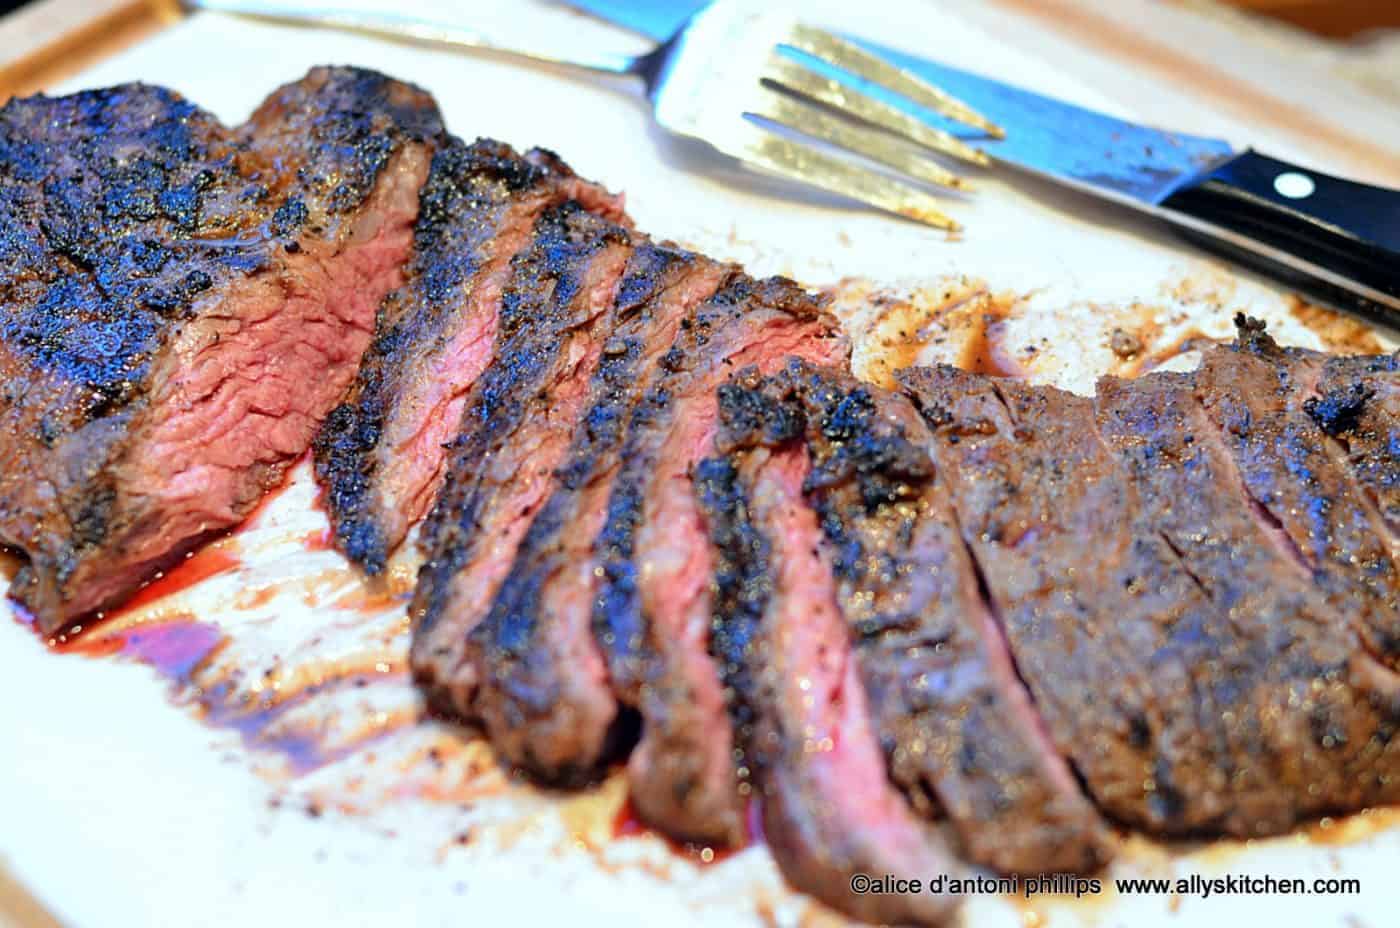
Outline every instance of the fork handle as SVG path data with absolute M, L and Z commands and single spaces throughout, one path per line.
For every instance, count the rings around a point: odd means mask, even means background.
M 1332 302 L 1400 330 L 1400 191 L 1377 187 L 1324 174 L 1248 150 L 1173 193 L 1159 205 L 1159 212 L 1195 243 Z
M 502 43 L 478 31 L 456 25 L 409 15 L 327 7 L 279 0 L 183 0 L 188 9 L 240 14 L 280 22 L 312 26 L 322 26 L 430 45 L 486 51 L 552 65 L 561 65 L 593 72 L 620 75 L 640 75 L 645 57 L 579 51 L 533 40 L 528 45 L 517 42 Z

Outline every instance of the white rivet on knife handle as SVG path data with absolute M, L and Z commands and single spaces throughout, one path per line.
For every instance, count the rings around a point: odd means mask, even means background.
M 1315 182 L 1308 176 L 1299 172 L 1290 171 L 1279 174 L 1274 181 L 1274 188 L 1280 195 L 1292 199 L 1302 199 L 1311 195 L 1316 189 Z

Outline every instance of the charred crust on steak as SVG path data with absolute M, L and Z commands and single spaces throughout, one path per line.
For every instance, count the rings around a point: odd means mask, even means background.
M 0 537 L 29 557 L 16 589 L 46 629 L 108 605 L 186 549 L 193 538 L 158 539 L 158 500 L 174 473 L 133 476 L 141 467 L 132 452 L 169 417 L 157 406 L 182 389 L 179 367 L 200 364 L 200 352 L 178 348 L 191 340 L 219 352 L 220 338 L 242 323 L 237 296 L 275 280 L 300 260 L 287 245 L 313 247 L 329 274 L 356 223 L 370 227 L 399 207 L 388 191 L 372 210 L 362 210 L 394 164 L 411 174 L 442 131 L 436 107 L 425 93 L 381 75 L 352 68 L 320 68 L 274 94 L 243 126 L 232 130 L 170 90 L 133 83 L 56 98 L 13 99 L 0 110 L 0 290 L 8 309 L 0 320 L 0 367 L 26 385 L 0 413 L 18 425 L 10 448 L 51 484 L 46 496 L 14 474 L 0 480 Z M 196 535 L 229 527 L 278 477 L 291 459 L 284 450 L 240 469 L 226 483 L 231 499 L 208 499 L 212 517 L 191 522 Z M 319 390 L 335 389 L 352 370 L 357 348 Z M 322 416 L 319 400 L 309 400 L 311 417 Z M 197 454 L 179 468 L 204 466 Z M 99 571 L 94 558 L 105 550 L 109 557 Z

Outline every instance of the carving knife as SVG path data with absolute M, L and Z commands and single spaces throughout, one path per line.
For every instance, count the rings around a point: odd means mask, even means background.
M 854 40 L 935 84 L 1006 127 L 1005 139 L 982 137 L 896 96 L 883 97 L 943 129 L 972 140 L 991 158 L 1164 220 L 1191 242 L 1332 304 L 1400 330 L 1400 192 L 1317 172 L 1249 149 L 1237 150 L 1225 141 L 1138 125 L 851 36 Z M 701 0 L 565 0 L 571 5 L 662 42 L 705 3 Z M 838 71 L 832 75 L 877 96 L 880 90 Z

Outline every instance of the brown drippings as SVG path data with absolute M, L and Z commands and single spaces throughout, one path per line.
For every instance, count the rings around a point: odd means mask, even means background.
M 332 529 L 328 526 L 323 529 L 310 532 L 303 536 L 303 547 L 310 552 L 326 551 L 333 549 L 333 534 Z
M 1143 352 L 1144 348 L 1143 340 L 1137 333 L 1126 330 L 1120 327 L 1115 327 L 1110 334 L 1109 342 L 1110 348 L 1117 357 L 1124 360 L 1130 360 L 1135 358 Z
M 987 309 L 978 316 L 968 336 L 957 366 L 971 372 L 993 376 L 1016 378 L 1025 376 L 1025 371 L 1014 359 L 1008 356 L 1001 345 L 999 335 L 1008 314 L 1008 306 L 989 303 Z
M 1290 294 L 1287 298 L 1289 311 L 1292 316 L 1321 339 L 1326 349 L 1334 353 L 1371 355 L 1385 353 L 1385 348 L 1370 328 L 1359 320 L 1332 310 L 1309 303 L 1296 294 Z
M 437 737 L 431 745 L 413 752 L 402 759 L 396 765 L 394 794 L 447 805 L 462 805 L 498 795 L 509 788 L 509 778 L 497 760 L 488 742 L 479 737 L 464 736 L 463 731 L 454 726 Z
M 1309 844 L 1323 846 L 1345 846 L 1362 842 L 1370 839 L 1381 832 L 1395 829 L 1400 823 L 1400 808 L 1394 807 L 1366 809 L 1350 815 L 1323 818 L 1301 829 L 1299 833 L 1304 836 Z
M 894 372 L 920 362 L 929 350 L 964 368 L 1004 376 L 1022 377 L 1026 373 L 1000 344 L 1002 324 L 1018 301 L 1014 295 L 993 293 L 985 282 L 968 278 L 948 279 L 908 292 L 889 291 L 861 278 L 846 278 L 825 290 L 833 299 L 833 307 L 852 336 L 855 347 L 852 364 L 858 377 L 888 388 L 894 387 Z
M 1140 357 L 1137 363 L 1126 365 L 1124 370 L 1120 372 L 1121 376 L 1135 377 L 1155 369 L 1175 358 L 1190 352 L 1203 350 L 1220 343 L 1220 340 L 1207 335 L 1193 327 L 1183 332 L 1175 339 L 1166 345 Z
M 265 587 L 241 590 L 235 599 L 234 606 L 240 610 L 254 610 L 266 605 L 277 596 L 278 590 L 276 585 L 263 586 Z
M 332 607 L 341 611 L 351 611 L 363 613 L 377 613 L 403 605 L 411 598 L 411 593 L 405 594 L 389 589 L 371 588 L 368 584 L 351 590 L 333 601 Z

